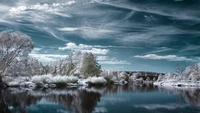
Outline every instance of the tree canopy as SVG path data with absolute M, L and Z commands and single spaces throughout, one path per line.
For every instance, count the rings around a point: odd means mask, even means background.
M 20 57 L 27 56 L 30 51 L 34 48 L 34 45 L 30 37 L 25 34 L 24 34 L 20 32 L 7 31 L 3 31 L 1 32 L 0 33 L 0 75 L 4 73 L 7 68 L 13 63 L 13 61 Z

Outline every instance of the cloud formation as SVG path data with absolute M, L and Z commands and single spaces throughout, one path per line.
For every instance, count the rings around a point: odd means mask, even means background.
M 106 60 L 99 61 L 104 64 L 129 64 L 129 62 L 136 62 L 141 61 L 148 58 L 147 62 L 152 60 L 161 60 L 166 63 L 167 66 L 171 66 L 174 62 L 167 62 L 170 61 L 187 61 L 184 63 L 193 62 L 198 62 L 199 60 L 198 56 L 200 56 L 199 47 L 200 43 L 199 38 L 200 19 L 198 10 L 200 1 L 196 0 L 190 0 L 192 1 L 184 0 L 180 1 L 174 0 L 167 0 L 163 1 L 155 0 L 147 0 L 143 1 L 135 0 L 47 0 L 43 1 L 39 0 L 0 0 L 0 31 L 9 29 L 18 30 L 28 35 L 33 38 L 36 47 L 47 46 L 55 46 L 54 52 L 50 50 L 40 51 L 34 54 L 39 54 L 40 58 L 51 60 L 54 59 L 47 59 L 54 56 L 62 58 L 62 54 L 66 54 L 70 51 L 75 52 L 75 51 L 92 52 L 97 56 L 102 55 L 110 57 Z M 133 63 L 130 67 L 134 70 L 137 70 Z M 144 66 L 139 68 L 144 70 Z M 32 56 L 37 56 L 32 53 Z M 142 60 L 135 60 L 139 58 Z M 187 5 L 187 8 L 183 7 Z M 66 43 L 66 46 L 62 46 Z M 135 54 L 135 57 L 131 59 Z
M 105 55 L 109 52 L 109 49 L 105 49 L 97 48 L 94 46 L 82 44 L 78 44 L 78 45 L 74 43 L 68 42 L 70 43 L 67 43 L 65 47 L 60 47 L 57 49 L 62 50 L 68 50 L 77 51 L 86 52 L 90 52 L 94 54 L 98 54 Z
M 40 52 L 44 49 L 42 48 L 34 48 L 34 50 L 28 55 L 30 56 L 37 59 L 42 62 L 44 63 L 48 63 L 54 61 L 66 58 L 68 55 L 58 54 L 43 53 Z
M 44 63 L 46 63 L 58 60 L 66 58 L 68 55 L 53 54 L 42 54 L 36 53 L 32 53 L 28 55 L 32 56 L 30 57 L 36 58 L 40 61 Z

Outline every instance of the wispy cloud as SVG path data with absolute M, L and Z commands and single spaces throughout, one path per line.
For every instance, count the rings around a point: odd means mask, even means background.
M 195 62 L 195 60 L 190 58 L 175 56 L 177 55 L 160 55 L 152 54 L 149 54 L 145 55 L 136 55 L 133 57 L 137 58 L 146 59 L 157 60 L 161 60 L 176 61 L 188 61 Z
M 180 52 L 185 52 L 199 50 L 200 49 L 200 45 L 189 45 L 185 47 L 180 50 Z
M 98 27 L 94 27 L 88 26 L 86 27 L 71 27 L 57 28 L 57 30 L 62 31 L 68 33 L 73 33 L 77 34 L 86 39 L 98 39 L 107 38 L 106 34 L 107 35 L 111 35 L 117 32 L 111 29 L 104 28 Z
M 135 2 L 134 4 L 127 4 L 126 2 L 122 2 L 116 1 L 118 2 L 97 2 L 105 5 L 107 5 L 120 8 L 127 9 L 134 11 L 144 12 L 149 13 L 156 14 L 164 16 L 170 16 L 174 18 L 183 19 L 189 19 L 198 20 L 198 17 L 196 17 L 194 12 L 196 11 L 187 10 L 184 8 L 180 8 L 174 7 L 174 6 L 169 8 L 165 5 L 160 5 L 162 4 L 157 5 L 153 3 L 145 4 L 139 4 Z M 165 11 L 167 8 L 168 12 Z M 155 7 L 156 5 L 156 9 Z M 194 13 L 191 13 L 192 12 Z
M 151 53 L 159 53 L 163 52 L 172 51 L 173 49 L 172 48 L 164 47 L 159 47 L 157 48 L 156 48 L 153 50 L 147 53 L 153 54 Z

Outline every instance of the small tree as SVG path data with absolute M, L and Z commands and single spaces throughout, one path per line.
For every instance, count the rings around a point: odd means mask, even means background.
M 24 34 L 19 32 L 3 31 L 4 32 L 0 32 L 0 80 L 2 83 L 2 75 L 6 70 L 13 62 L 16 59 L 22 56 L 26 56 L 34 47 L 34 45 L 30 37 Z
M 181 76 L 185 75 L 184 74 L 185 69 L 186 67 L 182 64 L 178 64 L 176 68 L 176 73 Z

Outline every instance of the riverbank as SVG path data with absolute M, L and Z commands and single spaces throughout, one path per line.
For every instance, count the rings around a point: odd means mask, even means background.
M 105 73 L 98 77 L 97 76 L 89 77 L 84 77 L 84 78 L 77 76 L 56 75 L 46 74 L 48 75 L 37 75 L 29 77 L 21 77 L 23 76 L 16 77 L 8 76 L 4 77 L 4 80 L 8 87 L 25 87 L 34 89 L 35 88 L 57 88 L 69 86 L 69 87 L 90 86 L 103 86 L 113 84 L 122 84 L 120 85 L 129 84 L 133 84 L 137 85 L 150 84 L 159 87 L 200 87 L 200 82 L 198 81 L 187 80 L 187 79 L 181 76 L 176 75 L 172 73 L 168 73 L 164 74 L 165 73 L 145 72 L 120 72 L 119 71 L 117 75 L 112 74 L 115 72 L 113 72 L 109 74 L 105 74 Z

